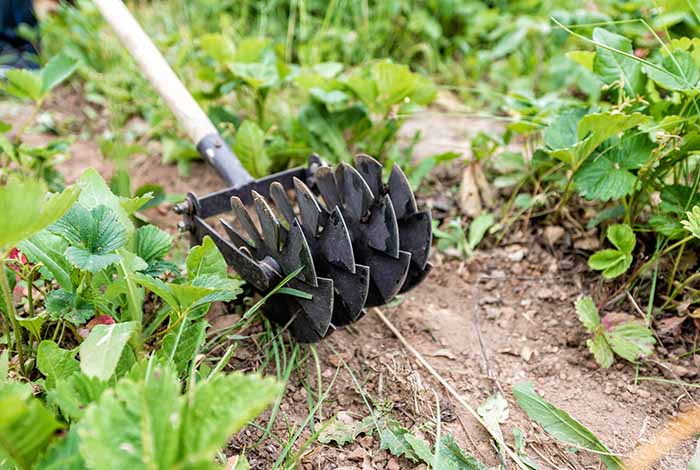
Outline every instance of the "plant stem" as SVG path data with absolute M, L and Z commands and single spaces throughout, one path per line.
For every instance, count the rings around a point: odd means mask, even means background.
M 20 372 L 23 372 L 24 368 L 24 354 L 21 330 L 16 317 L 16 312 L 12 295 L 5 273 L 5 258 L 4 254 L 0 260 L 0 285 L 6 305 L 7 315 L 14 331 L 14 342 L 16 346 L 19 360 Z M 9 346 L 9 336 L 8 338 L 8 348 Z

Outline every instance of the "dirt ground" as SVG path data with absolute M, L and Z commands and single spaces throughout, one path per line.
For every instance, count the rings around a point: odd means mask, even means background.
M 527 454 L 543 469 L 602 469 L 597 457 L 557 444 L 527 419 L 512 398 L 512 384 L 528 379 L 545 399 L 570 413 L 597 434 L 615 452 L 624 455 L 637 444 L 649 439 L 667 420 L 692 406 L 700 395 L 677 385 L 635 380 L 635 376 L 692 381 L 700 368 L 692 357 L 680 361 L 684 346 L 661 347 L 656 358 L 637 370 L 633 365 L 617 362 L 610 370 L 599 370 L 586 348 L 586 334 L 576 318 L 573 302 L 581 295 L 605 289 L 590 274 L 584 263 L 589 253 L 575 248 L 566 234 L 549 245 L 540 226 L 524 230 L 516 230 L 497 248 L 485 248 L 468 261 L 452 260 L 433 252 L 434 271 L 422 285 L 381 310 L 432 366 L 450 382 L 474 408 L 499 389 L 510 403 L 510 418 L 502 425 L 508 442 L 512 442 L 512 429 L 519 428 L 528 440 Z M 429 376 L 384 325 L 372 309 L 358 324 L 336 333 L 318 347 L 324 391 L 338 371 L 336 381 L 318 415 L 325 421 L 341 411 L 345 419 L 359 420 L 370 414 L 367 405 L 391 407 L 392 415 L 408 427 L 430 437 L 428 424 L 435 422 L 438 399 L 442 432 L 451 432 L 462 447 L 487 464 L 497 468 L 499 461 L 489 438 L 472 417 Z M 295 373 L 291 377 L 272 436 L 253 448 L 262 431 L 249 426 L 231 442 L 230 454 L 244 450 L 254 468 L 270 468 L 288 438 L 288 427 L 302 424 L 309 414 L 304 378 Z M 302 451 L 301 463 L 305 469 L 375 469 L 424 468 L 380 449 L 377 435 L 360 437 L 344 447 L 313 442 Z M 484 120 L 443 116 L 438 109 L 409 120 L 404 135 L 421 130 L 424 139 L 415 150 L 418 157 L 449 150 L 468 152 L 468 140 L 479 130 L 494 129 L 494 124 Z M 175 167 L 161 165 L 158 154 L 134 158 L 130 172 L 135 184 L 160 183 L 170 192 L 204 194 L 221 186 L 214 172 L 202 164 L 193 164 L 190 177 L 181 177 Z M 73 144 L 72 159 L 60 167 L 72 181 L 89 165 L 98 168 L 107 178 L 114 168 L 99 155 L 99 147 L 86 136 Z M 656 468 L 671 470 L 686 468 L 694 443 L 688 442 L 663 459 Z M 78 102 L 71 106 L 50 107 L 56 121 L 86 122 Z M 243 369 L 251 367 L 260 352 L 252 342 L 238 351 L 230 366 Z M 174 232 L 177 218 L 165 208 L 148 213 L 155 222 Z M 635 306 L 630 301 L 615 306 L 619 310 L 635 315 Z M 308 428 L 299 436 L 297 449 L 312 435 Z M 352 370 L 362 387 L 358 389 L 348 370 Z M 257 421 L 264 429 L 269 412 Z

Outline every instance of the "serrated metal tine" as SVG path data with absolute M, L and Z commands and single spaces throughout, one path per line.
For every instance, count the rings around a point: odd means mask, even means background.
M 356 156 L 355 161 L 355 165 L 359 173 L 360 173 L 375 196 L 379 196 L 382 192 L 383 183 L 382 182 L 382 176 L 383 166 L 377 160 L 366 154 L 361 154 Z
M 365 306 L 368 307 L 377 306 L 385 304 L 391 300 L 397 295 L 404 283 L 408 274 L 411 256 L 409 252 L 400 251 L 397 259 L 380 252 L 376 252 L 368 256 L 362 262 L 370 267 L 371 278 L 370 287 Z
M 368 222 L 368 226 L 366 232 L 368 245 L 392 257 L 397 258 L 399 254 L 400 242 L 398 224 L 395 215 L 391 199 L 388 195 L 383 195 L 373 209 Z
M 234 195 L 231 199 L 231 203 L 232 209 L 237 219 L 243 228 L 248 233 L 253 245 L 256 249 L 260 249 L 262 246 L 262 240 L 258 231 L 251 217 L 240 198 Z
M 351 273 L 355 273 L 355 261 L 352 244 L 348 230 L 340 210 L 337 206 L 330 215 L 322 233 L 321 233 L 319 242 L 321 253 L 328 262 L 338 267 L 342 267 Z
M 334 308 L 332 320 L 332 324 L 337 327 L 346 325 L 352 323 L 362 316 L 363 310 L 369 290 L 370 270 L 367 266 L 361 265 L 356 265 L 355 273 L 351 273 L 342 269 L 331 267 L 326 276 L 334 280 Z
M 319 227 L 319 222 L 322 211 L 313 193 L 301 180 L 294 178 L 294 184 L 296 192 L 297 203 L 299 207 L 301 221 L 305 232 L 315 237 L 318 235 Z
M 235 247 L 239 248 L 244 247 L 254 247 L 251 241 L 248 239 L 225 220 L 220 218 L 220 222 Z
M 286 272 L 291 272 L 303 265 L 303 268 L 298 277 L 305 282 L 313 286 L 317 286 L 317 276 L 315 268 L 315 264 L 308 243 L 297 218 L 295 219 L 287 235 L 284 246 L 280 254 L 282 259 L 280 260 Z
M 394 164 L 388 182 L 388 191 L 393 203 L 395 212 L 397 219 L 402 219 L 417 212 L 417 206 L 414 194 L 409 182 L 404 173 L 398 165 Z
M 300 306 L 303 312 L 291 325 L 291 329 L 296 339 L 301 342 L 307 343 L 316 342 L 323 338 L 327 333 L 331 322 L 334 302 L 333 287 L 333 280 L 324 278 L 319 278 L 318 286 L 314 287 L 303 284 L 294 279 L 289 284 L 290 287 L 304 291 L 312 295 L 312 299 L 310 300 L 299 298 L 294 299 Z
M 337 206 L 340 206 L 342 202 L 341 199 L 336 182 L 335 176 L 331 168 L 327 166 L 321 166 L 316 172 L 314 177 L 316 186 L 317 186 L 320 193 L 324 200 L 327 209 L 330 211 Z
M 412 257 L 412 265 L 414 265 L 420 270 L 424 269 L 429 257 L 429 252 L 432 240 L 432 224 L 430 212 L 417 212 L 413 214 L 405 217 L 399 222 L 400 248 L 411 253 Z
M 280 247 L 279 231 L 280 227 L 278 220 L 265 200 L 259 193 L 252 191 L 255 209 L 257 214 L 262 231 L 263 237 L 263 242 L 271 252 L 275 253 L 278 252 Z
M 270 196 L 278 210 L 281 212 L 289 227 L 294 219 L 295 215 L 293 207 L 283 186 L 278 182 L 273 182 L 270 186 Z
M 337 168 L 335 175 L 338 189 L 340 192 L 345 212 L 352 221 L 360 220 L 368 210 L 374 198 L 372 191 L 360 173 L 353 167 L 344 163 L 340 163 Z

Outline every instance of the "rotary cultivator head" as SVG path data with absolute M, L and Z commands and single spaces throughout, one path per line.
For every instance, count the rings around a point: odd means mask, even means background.
M 269 293 L 287 276 L 302 268 L 288 283 L 296 292 L 275 293 L 265 303 L 263 310 L 270 321 L 287 326 L 298 341 L 307 343 L 318 342 L 338 328 L 354 322 L 363 316 L 365 307 L 382 305 L 421 282 L 430 270 L 428 258 L 432 237 L 430 213 L 418 210 L 412 189 L 400 168 L 394 164 L 387 182 L 382 179 L 383 166 L 367 154 L 358 156 L 354 166 L 342 163 L 334 169 L 324 164 L 318 156 L 312 154 L 307 166 L 293 169 L 199 198 L 190 193 L 186 202 L 174 209 L 184 217 L 180 227 L 190 232 L 193 244 L 198 244 L 206 236 L 211 237 L 234 270 L 263 295 Z M 219 220 L 223 232 L 215 229 L 207 219 L 230 212 L 232 218 Z

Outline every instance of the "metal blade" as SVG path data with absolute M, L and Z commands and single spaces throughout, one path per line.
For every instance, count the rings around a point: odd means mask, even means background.
M 374 195 L 377 196 L 383 193 L 383 185 L 382 178 L 383 166 L 377 160 L 366 154 L 361 154 L 355 157 L 355 164 L 357 169 L 364 179 Z
M 406 216 L 411 215 L 417 212 L 417 207 L 414 194 L 409 182 L 399 165 L 393 165 L 388 184 L 388 191 L 391 197 L 394 207 L 397 219 L 402 219 Z
M 346 224 L 339 208 L 337 206 L 330 215 L 322 233 L 321 232 L 319 243 L 320 251 L 326 261 L 351 273 L 355 273 L 355 261 L 353 249 Z
M 248 212 L 240 198 L 236 196 L 230 198 L 231 206 L 237 219 L 252 241 L 253 246 L 257 249 L 261 249 L 263 245 L 262 240 L 258 231 Z
M 326 166 L 321 166 L 316 172 L 314 176 L 319 191 L 324 200 L 326 207 L 329 211 L 336 207 L 341 205 L 341 198 L 337 186 L 335 176 L 330 167 Z
M 295 178 L 294 183 L 296 191 L 297 201 L 299 208 L 302 225 L 305 232 L 310 236 L 315 237 L 318 235 L 319 227 L 319 221 L 322 213 L 314 195 L 308 187 L 300 180 Z
M 362 315 L 369 289 L 370 269 L 366 266 L 360 265 L 356 265 L 354 274 L 347 271 L 330 266 L 328 271 L 325 275 L 333 280 L 334 284 L 334 306 L 332 320 L 332 324 L 337 327 L 346 325 L 354 322 Z
M 368 245 L 395 258 L 399 257 L 399 230 L 391 199 L 386 195 L 378 199 L 372 209 L 369 221 L 366 225 L 365 232 Z
M 275 253 L 279 251 L 280 247 L 279 231 L 280 227 L 278 220 L 265 200 L 261 195 L 254 191 L 253 192 L 254 206 L 262 229 L 263 237 L 263 242 L 271 253 Z
M 291 226 L 292 222 L 295 217 L 294 209 L 284 188 L 279 182 L 273 182 L 270 186 L 270 195 L 276 207 L 282 214 L 287 223 L 287 227 Z
M 371 277 L 370 288 L 365 306 L 369 307 L 383 305 L 395 297 L 400 290 L 407 276 L 410 263 L 411 254 L 400 250 L 398 259 L 392 257 L 378 251 L 374 251 L 363 259 L 357 261 L 366 264 L 370 269 Z
M 327 333 L 331 322 L 334 302 L 333 293 L 333 280 L 324 278 L 319 278 L 318 287 L 311 287 L 294 280 L 290 281 L 289 286 L 296 289 L 301 290 L 312 295 L 312 299 L 310 300 L 295 297 L 294 301 L 298 303 L 301 308 L 300 315 L 294 320 L 291 326 L 291 330 L 296 339 L 303 343 L 309 343 L 316 342 L 323 338 Z
M 417 212 L 399 221 L 400 248 L 411 253 L 411 260 L 418 268 L 422 270 L 428 261 L 430 247 L 432 240 L 432 224 L 431 217 L 429 212 Z
M 250 240 L 249 240 L 225 220 L 220 218 L 220 223 L 224 228 L 232 242 L 234 246 L 238 248 L 245 247 L 254 248 Z
M 344 215 L 351 221 L 360 221 L 370 208 L 370 205 L 375 198 L 370 188 L 361 175 L 355 168 L 342 162 L 336 169 L 335 175 L 338 191 L 340 192 L 344 210 Z
M 288 274 L 303 266 L 302 270 L 297 277 L 312 286 L 317 286 L 318 282 L 315 268 L 315 264 L 309 246 L 297 219 L 295 219 L 292 224 L 286 238 L 284 247 L 277 255 L 278 259 L 285 273 Z

